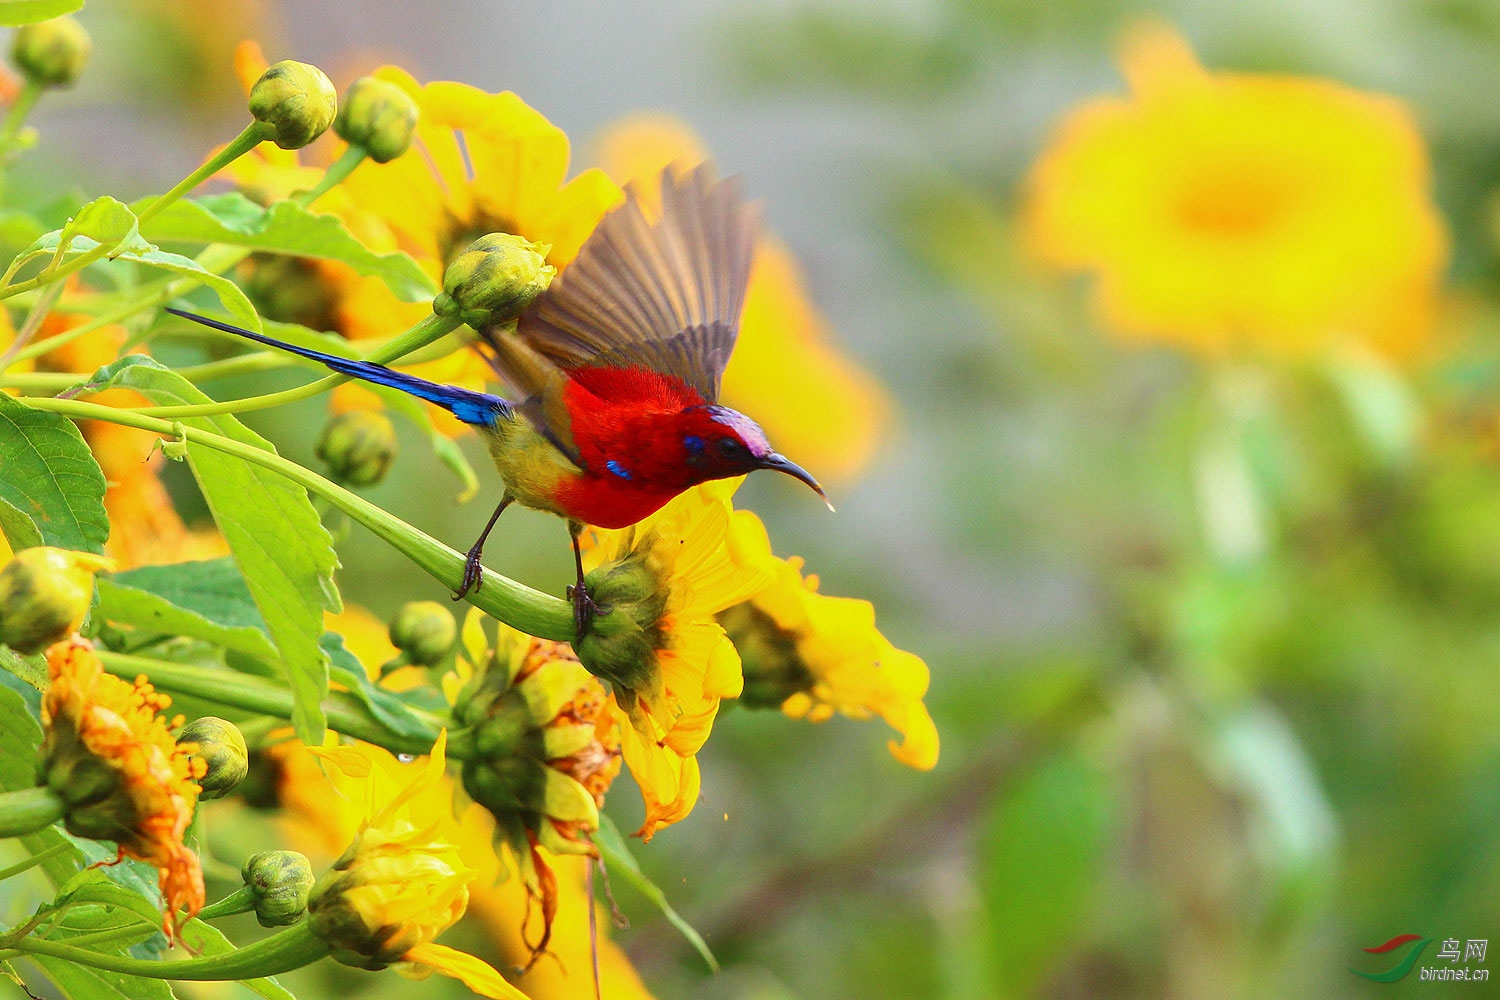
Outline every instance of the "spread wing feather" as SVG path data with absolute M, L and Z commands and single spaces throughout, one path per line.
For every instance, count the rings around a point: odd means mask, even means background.
M 757 223 L 753 210 L 742 203 L 734 180 L 714 181 L 708 165 L 683 174 L 662 173 L 662 213 L 654 221 L 646 217 L 633 191 L 624 205 L 607 215 L 582 247 L 578 257 L 518 321 L 517 335 L 529 349 L 564 370 L 588 366 L 642 366 L 678 377 L 711 402 L 717 399 L 722 373 L 735 344 L 753 253 Z

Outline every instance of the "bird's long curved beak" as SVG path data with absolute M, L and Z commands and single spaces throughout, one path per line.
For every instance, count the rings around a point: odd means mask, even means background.
M 823 500 L 830 511 L 836 510 L 821 486 L 814 477 L 800 466 L 778 453 L 773 453 L 760 461 L 759 468 L 773 470 L 785 473 L 803 482 L 816 492 Z

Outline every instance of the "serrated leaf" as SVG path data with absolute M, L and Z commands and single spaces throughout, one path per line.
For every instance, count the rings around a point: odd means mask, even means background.
M 0 0 L 0 26 L 17 27 L 54 18 L 80 10 L 84 4 L 84 0 Z
M 13 548 L 23 547 L 27 539 L 38 537 L 43 544 L 100 554 L 109 535 L 109 522 L 103 506 L 105 477 L 74 424 L 61 416 L 36 410 L 0 393 L 0 499 L 11 509 L 0 517 L 0 525 Z M 13 524 L 17 513 L 30 520 L 35 536 Z
M 431 277 L 411 256 L 401 252 L 377 254 L 355 238 L 337 216 L 317 213 L 286 199 L 264 209 L 237 192 L 177 201 L 147 221 L 145 235 L 155 242 L 175 241 L 230 244 L 259 251 L 341 261 L 360 274 L 382 280 L 397 297 L 410 302 L 430 299 L 440 290 Z
M 42 544 L 42 537 L 38 528 L 25 514 L 4 499 L 0 499 L 0 534 L 3 534 L 12 551 L 17 551 Z
M 246 580 L 231 557 L 213 560 L 144 567 L 100 579 L 98 616 L 117 625 L 129 625 L 150 632 L 196 638 L 261 657 L 275 658 L 276 651 Z
M 328 687 L 328 658 L 318 641 L 323 632 L 323 611 L 341 608 L 332 575 L 337 563 L 332 543 L 304 489 L 275 473 L 209 448 L 187 443 L 188 462 L 218 526 L 228 542 L 273 641 L 294 696 L 293 724 L 303 742 L 319 745 L 326 723 L 321 705 Z M 93 386 L 131 388 L 161 405 L 209 403 L 208 398 L 185 379 L 148 358 L 132 355 L 101 369 Z M 184 425 L 216 433 L 275 454 L 273 446 L 228 414 L 184 419 Z
M 668 902 L 664 893 L 643 872 L 619 831 L 608 817 L 601 814 L 600 825 L 593 838 L 612 875 L 620 875 L 662 912 L 663 916 L 695 949 L 715 973 L 719 971 L 720 965 L 702 937 Z

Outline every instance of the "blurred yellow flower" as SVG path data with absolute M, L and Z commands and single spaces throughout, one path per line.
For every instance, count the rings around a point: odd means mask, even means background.
M 105 672 L 90 643 L 74 638 L 54 645 L 46 652 L 50 682 L 40 707 L 46 737 L 41 750 L 41 779 L 69 804 L 65 825 L 74 835 L 118 841 L 120 854 L 156 866 L 165 904 L 164 928 L 171 939 L 177 936 L 180 909 L 190 918 L 204 906 L 205 892 L 198 857 L 182 843 L 201 788 L 196 783 L 207 765 L 192 756 L 197 744 L 176 744 L 169 730 L 182 724 L 181 715 L 169 722 L 158 715 L 172 702 L 141 677 L 131 684 Z
M 724 403 L 753 415 L 780 449 L 817 474 L 826 483 L 848 482 L 860 475 L 890 432 L 892 403 L 882 383 L 841 350 L 826 322 L 810 301 L 797 260 L 779 240 L 764 234 L 757 248 L 736 347 L 723 378 Z M 660 196 L 655 179 L 668 165 L 693 166 L 710 158 L 700 139 L 679 120 L 658 114 L 625 118 L 605 131 L 597 143 L 597 161 L 618 183 L 635 183 L 649 209 Z
M 700 790 L 696 754 L 707 739 L 722 699 L 738 697 L 743 685 L 738 654 L 713 616 L 764 588 L 771 580 L 766 539 L 732 517 L 731 495 L 743 479 L 712 481 L 687 491 L 633 527 L 619 530 L 591 529 L 584 557 L 590 591 L 599 603 L 634 621 L 639 629 L 601 638 L 593 632 L 578 644 L 579 656 L 592 672 L 609 680 L 613 689 L 612 708 L 621 718 L 621 746 L 624 758 L 646 801 L 646 816 L 638 835 L 648 840 L 659 826 L 678 821 L 690 812 Z
M 311 930 L 329 945 L 336 960 L 356 967 L 377 970 L 399 962 L 398 970 L 417 979 L 435 971 L 457 978 L 479 995 L 510 1000 L 526 997 L 488 964 L 460 951 L 433 943 L 434 938 L 462 918 L 469 901 L 468 884 L 476 877 L 445 832 L 452 822 L 446 811 L 435 817 L 414 805 L 421 793 L 439 786 L 444 776 L 446 732 L 441 733 L 428 759 L 404 787 L 382 752 L 370 747 L 311 748 L 311 752 L 336 764 L 346 775 L 363 781 L 367 815 L 346 851 L 314 885 L 307 905 Z
M 817 576 L 802 577 L 800 557 L 786 560 L 772 558 L 774 583 L 718 616 L 741 656 L 746 687 L 741 699 L 750 707 L 780 707 L 788 716 L 822 722 L 837 712 L 856 719 L 878 714 L 902 736 L 902 742 L 890 741 L 889 750 L 903 763 L 924 770 L 936 765 L 939 751 L 939 736 L 923 702 L 929 683 L 929 669 L 919 657 L 894 647 L 876 628 L 874 607 L 867 601 L 820 595 Z M 765 534 L 757 516 L 748 511 L 736 511 L 734 517 L 744 523 L 744 532 Z
M 1125 338 L 1173 342 L 1212 355 L 1230 353 L 1282 358 L 1309 355 L 1342 338 L 1356 338 L 1398 359 L 1419 353 L 1429 338 L 1436 287 L 1447 257 L 1446 229 L 1432 201 L 1426 148 L 1409 113 L 1399 101 L 1319 79 L 1267 74 L 1209 73 L 1174 30 L 1153 21 L 1126 35 L 1120 59 L 1131 95 L 1090 100 L 1066 116 L 1026 182 L 1024 231 L 1039 257 L 1054 266 L 1093 273 L 1099 311 L 1105 324 Z

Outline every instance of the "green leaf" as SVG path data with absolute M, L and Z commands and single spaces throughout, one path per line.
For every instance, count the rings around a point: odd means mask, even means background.
M 1066 751 L 1040 765 L 997 801 L 980 836 L 981 888 L 990 923 L 991 954 L 997 981 L 1006 996 L 1029 996 L 1053 964 L 1076 939 L 1098 887 L 1108 838 L 1115 825 L 1116 803 L 1107 774 L 1075 751 Z
M 144 567 L 100 579 L 98 616 L 117 625 L 130 625 L 147 632 L 195 638 L 260 657 L 275 658 L 276 652 L 250 589 L 232 557 L 213 560 Z
M 59 256 L 78 238 L 86 238 L 99 245 L 136 252 L 146 252 L 156 248 L 140 237 L 136 216 L 127 206 L 110 196 L 101 196 L 81 208 L 60 231 L 56 243 L 58 250 L 53 251 Z
M 376 254 L 354 237 L 336 215 L 317 214 L 287 199 L 264 209 L 237 192 L 177 201 L 147 221 L 145 232 L 155 242 L 177 241 L 226 244 L 268 252 L 341 261 L 362 275 L 381 279 L 396 296 L 406 301 L 430 300 L 440 290 L 431 277 L 411 256 L 401 252 Z M 136 203 L 143 208 L 149 199 Z
M 668 902 L 664 893 L 644 874 L 619 831 L 607 816 L 600 815 L 600 828 L 594 833 L 594 843 L 598 848 L 612 875 L 623 875 L 628 882 L 660 910 L 664 916 L 698 952 L 713 971 L 717 973 L 721 967 L 702 937 Z
M 44 690 L 47 684 L 47 676 L 45 662 L 41 655 L 25 656 L 5 646 L 0 646 L 0 667 L 38 691 Z
M 40 531 L 31 519 L 7 501 L 0 499 L 0 534 L 4 535 L 12 550 L 15 551 L 43 544 Z
M 323 636 L 325 649 L 329 650 L 333 663 L 330 670 L 331 680 L 345 687 L 351 696 L 363 705 L 386 729 L 401 736 L 430 739 L 434 726 L 416 715 L 411 708 L 394 693 L 370 683 L 363 667 L 343 646 L 341 637 L 332 632 Z
M 173 1000 L 174 995 L 166 981 L 125 975 L 81 965 L 65 959 L 29 954 L 28 960 L 42 969 L 68 1000 Z
M 328 658 L 318 641 L 323 632 L 323 611 L 341 608 L 332 574 L 338 563 L 332 543 L 304 489 L 273 472 L 216 451 L 189 443 L 186 448 L 189 464 L 215 520 L 228 543 L 276 647 L 294 697 L 293 724 L 304 743 L 320 744 L 326 723 L 321 702 L 328 691 Z M 196 404 L 210 402 L 194 385 L 148 358 L 132 355 L 100 370 L 94 387 L 129 387 L 161 405 Z M 229 414 L 185 419 L 184 425 L 209 431 L 273 452 L 273 446 Z
M 100 554 L 109 535 L 109 522 L 103 506 L 105 478 L 76 427 L 70 421 L 55 414 L 34 410 L 6 395 L 0 393 L 0 499 L 8 509 L 0 512 L 0 525 L 14 549 L 39 540 L 46 545 Z M 17 514 L 30 521 L 34 531 L 28 531 L 18 523 Z
M 0 0 L 0 26 L 17 27 L 50 19 L 80 10 L 84 4 L 84 0 Z

